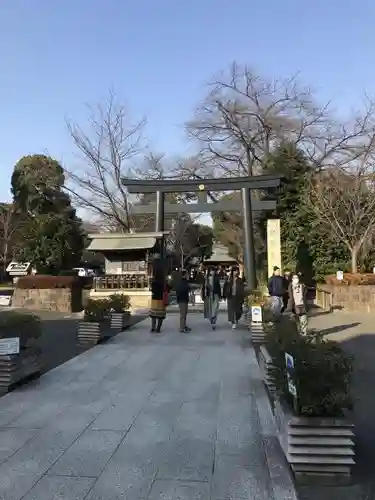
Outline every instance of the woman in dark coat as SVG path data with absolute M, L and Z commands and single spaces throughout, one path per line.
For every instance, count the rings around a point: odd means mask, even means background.
M 151 294 L 152 292 L 150 313 L 151 321 L 151 332 L 160 333 L 163 322 L 166 316 L 166 307 L 165 294 L 167 285 L 166 283 L 164 270 L 163 265 L 159 258 L 155 258 L 153 266 L 153 276 L 151 286 Z
M 227 300 L 228 316 L 228 321 L 232 323 L 232 328 L 236 329 L 238 322 L 242 315 L 243 309 L 243 305 L 245 293 L 244 288 L 244 281 L 239 277 L 239 268 L 234 268 L 231 272 L 230 278 L 226 281 L 224 291 L 224 296 Z
M 220 299 L 221 299 L 222 295 L 220 280 L 215 268 L 211 268 L 208 272 L 203 285 L 202 290 L 202 298 L 204 302 L 205 306 L 205 316 L 209 319 L 213 329 L 216 329 L 216 325 Z

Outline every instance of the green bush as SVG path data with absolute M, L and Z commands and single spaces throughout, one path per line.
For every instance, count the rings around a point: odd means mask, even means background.
M 25 313 L 11 310 L 9 311 L 2 311 L 0 314 L 0 338 L 6 338 L 19 337 L 21 347 L 25 347 L 31 339 L 36 339 L 40 338 L 42 331 L 40 318 L 36 315 L 31 313 Z
M 108 320 L 109 315 L 111 308 L 111 303 L 109 299 L 89 299 L 86 304 L 84 311 L 84 320 L 92 322 L 102 322 Z
M 352 358 L 346 355 L 338 343 L 310 337 L 305 337 L 300 335 L 295 321 L 287 317 L 282 317 L 279 322 L 269 325 L 265 325 L 266 337 L 266 346 L 273 360 L 274 368 L 272 374 L 277 392 L 290 406 L 293 402 L 288 390 L 287 373 L 285 363 L 285 352 L 294 357 L 295 367 L 291 376 L 297 386 L 299 414 L 306 416 L 333 417 L 342 417 L 345 410 L 352 409 L 351 387 L 352 365 Z
M 112 312 L 119 313 L 127 311 L 130 309 L 130 300 L 129 296 L 122 294 L 111 294 L 108 299 L 110 303 L 110 308 Z

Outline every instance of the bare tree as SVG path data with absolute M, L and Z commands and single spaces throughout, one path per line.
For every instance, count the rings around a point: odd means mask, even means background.
M 336 241 L 345 245 L 351 255 L 351 273 L 356 273 L 360 253 L 365 254 L 367 242 L 375 236 L 375 187 L 365 169 L 357 167 L 345 172 L 338 168 L 332 168 L 313 177 L 306 193 L 306 207 L 313 218 L 315 224 L 319 227 L 323 226 Z
M 329 104 L 319 106 L 312 91 L 299 85 L 296 76 L 287 79 L 273 80 L 262 78 L 248 67 L 233 63 L 227 71 L 223 73 L 209 85 L 209 92 L 196 111 L 194 119 L 187 123 L 187 130 L 190 137 L 197 141 L 200 149 L 200 161 L 185 165 L 185 175 L 204 177 L 204 173 L 228 176 L 247 176 L 262 173 L 262 168 L 269 154 L 284 140 L 293 143 L 304 152 L 317 169 L 323 168 L 334 160 L 334 164 L 343 166 L 353 161 L 353 155 L 363 155 L 362 142 L 366 141 L 373 128 L 374 105 L 369 99 L 365 104 L 365 108 L 344 122 L 335 119 L 329 108 Z
M 89 124 L 86 130 L 79 125 L 71 121 L 67 124 L 70 135 L 80 155 L 80 164 L 78 168 L 67 169 L 69 182 L 68 189 L 77 205 L 96 216 L 108 229 L 129 232 L 133 226 L 130 207 L 130 201 L 126 188 L 122 185 L 121 178 L 131 176 L 136 163 L 145 155 L 144 129 L 146 124 L 145 119 L 132 123 L 125 107 L 117 103 L 115 95 L 112 91 L 107 102 L 90 108 Z

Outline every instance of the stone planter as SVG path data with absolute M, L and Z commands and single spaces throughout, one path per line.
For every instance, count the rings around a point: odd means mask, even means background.
M 272 372 L 273 366 L 272 358 L 268 352 L 267 348 L 262 344 L 259 349 L 258 356 L 258 362 L 262 375 L 264 382 L 268 389 L 271 393 L 275 392 L 275 387 L 274 380 Z
M 109 338 L 114 335 L 113 330 L 111 330 L 110 326 L 108 321 L 96 322 L 92 321 L 80 321 L 78 325 L 77 340 L 79 344 L 97 344 L 103 340 Z
M 273 411 L 274 419 L 278 432 L 278 439 L 288 461 L 299 483 L 344 484 L 349 484 L 351 480 L 351 474 L 352 468 L 355 463 L 354 438 L 354 425 L 344 418 L 335 419 L 314 417 L 304 417 L 296 416 L 291 408 L 281 402 L 274 391 L 269 392 L 272 402 L 271 406 Z M 272 360 L 266 348 L 262 346 L 258 355 L 258 361 L 266 387 L 271 383 L 269 371 L 272 367 Z
M 262 323 L 252 323 L 251 321 L 250 325 L 251 339 L 252 344 L 256 345 L 263 344 L 264 344 L 265 340 L 265 335 L 263 325 Z
M 110 327 L 112 330 L 121 331 L 125 329 L 129 326 L 130 326 L 130 320 L 131 316 L 130 312 L 126 311 L 124 312 L 112 312 L 110 318 Z
M 29 347 L 20 350 L 19 354 L 4 355 L 0 355 L 0 393 L 6 393 L 16 384 L 32 376 L 40 375 L 41 369 L 41 351 L 39 347 Z

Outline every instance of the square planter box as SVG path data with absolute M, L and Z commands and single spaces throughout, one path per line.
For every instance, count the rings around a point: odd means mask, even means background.
M 114 330 L 121 331 L 127 328 L 130 324 L 131 313 L 127 311 L 126 312 L 116 313 L 115 312 L 111 313 L 110 320 L 110 328 Z
M 260 345 L 258 353 L 257 352 L 258 362 L 263 380 L 269 392 L 274 393 L 275 389 L 274 379 L 272 374 L 273 366 L 272 358 L 268 352 L 267 348 L 263 345 Z
M 260 323 L 250 322 L 251 341 L 253 345 L 257 345 L 264 344 L 265 340 L 265 335 L 263 325 L 264 324 Z
M 0 392 L 4 393 L 11 389 L 15 384 L 32 376 L 40 375 L 41 369 L 41 350 L 37 347 L 21 348 L 19 354 L 0 355 Z
M 102 340 L 110 338 L 114 334 L 110 327 L 109 321 L 98 322 L 80 321 L 78 325 L 77 340 L 79 344 L 97 344 Z
M 274 420 L 278 430 L 278 436 L 281 446 L 298 482 L 303 483 L 342 485 L 351 483 L 352 468 L 355 463 L 354 438 L 354 425 L 344 418 L 335 419 L 314 417 L 305 417 L 295 416 L 291 408 L 280 401 L 274 391 L 270 391 Z M 265 346 L 262 346 L 258 355 L 258 360 L 264 381 L 268 388 L 270 382 L 268 372 L 272 367 L 272 360 Z

